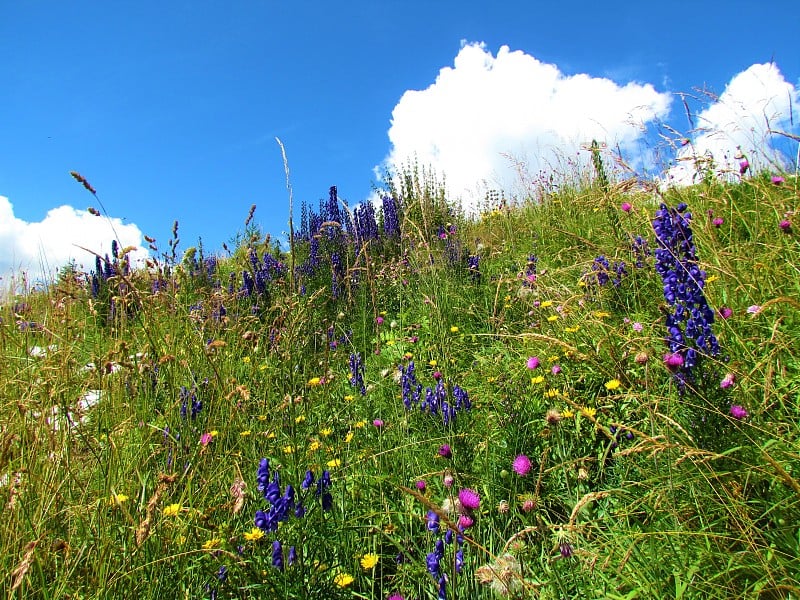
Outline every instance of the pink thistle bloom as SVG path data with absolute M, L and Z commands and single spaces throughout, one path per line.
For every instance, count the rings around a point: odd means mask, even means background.
M 735 374 L 728 372 L 724 377 L 720 383 L 720 387 L 723 389 L 727 389 L 733 386 L 735 382 Z
M 561 373 L 562 369 L 560 366 L 556 364 L 551 367 L 551 372 L 553 375 L 557 375 Z
M 458 497 L 461 504 L 464 509 L 469 511 L 478 510 L 480 503 L 480 498 L 477 492 L 469 488 L 465 488 L 459 491 Z
M 378 316 L 376 319 L 376 323 L 379 325 L 383 324 L 384 320 L 385 319 L 381 316 Z
M 772 176 L 771 178 L 771 182 L 775 185 L 779 185 L 783 184 L 785 181 L 784 177 L 778 176 Z
M 760 313 L 762 309 L 762 307 L 758 305 L 751 305 L 746 309 L 746 313 L 755 315 Z
M 447 472 L 446 472 L 443 477 L 443 483 L 447 489 L 451 488 L 454 484 L 454 477 L 451 473 Z
M 442 375 L 440 371 L 435 371 L 433 374 L 433 378 L 436 380 L 438 380 L 442 378 Z
M 387 600 L 405 600 L 403 596 L 399 594 L 391 594 L 393 595 L 389 596 Z
M 788 219 L 784 219 L 779 222 L 779 227 L 783 232 L 788 233 L 791 231 L 791 223 Z
M 748 416 L 748 412 L 742 406 L 738 405 L 732 405 L 730 408 L 730 413 L 732 417 L 738 420 L 742 420 Z
M 529 457 L 523 454 L 517 456 L 514 460 L 512 464 L 512 468 L 519 476 L 523 477 L 527 475 L 530 471 L 532 467 L 531 461 Z
M 623 202 L 620 207 L 622 211 L 627 213 L 631 211 L 632 207 L 632 205 L 628 202 Z
M 373 420 L 373 424 L 376 428 L 380 428 L 384 426 L 384 421 L 381 419 L 375 419 Z
M 713 219 L 712 224 L 717 228 L 718 228 L 724 223 L 724 219 L 723 219 L 719 217 Z
M 447 444 L 443 444 L 439 449 L 438 451 L 439 455 L 445 458 L 451 458 L 452 456 L 452 452 L 451 447 Z
M 668 369 L 672 371 L 677 369 L 684 364 L 684 358 L 680 353 L 676 352 L 674 353 L 669 353 L 664 355 L 664 362 Z
M 427 486 L 425 481 L 423 480 L 418 480 L 415 485 L 418 490 L 423 492 L 425 491 Z
M 733 314 L 733 310 L 731 308 L 727 307 L 723 307 L 718 310 L 718 312 L 719 316 L 723 319 L 727 319 Z
M 749 161 L 745 158 L 744 158 L 740 161 L 739 165 L 740 171 L 740 175 L 744 175 L 748 169 L 749 167 Z
M 459 515 L 458 524 L 461 530 L 466 530 L 474 524 L 474 519 L 467 515 L 463 514 Z
M 643 327 L 642 323 L 638 322 L 634 322 L 632 326 L 633 330 L 637 332 L 639 332 L 643 331 Z
M 540 360 L 538 357 L 534 356 L 533 357 L 529 357 L 526 364 L 527 364 L 527 368 L 532 370 L 537 368 L 540 364 Z
M 213 439 L 213 437 L 211 433 L 206 432 L 201 435 L 200 440 L 200 444 L 204 447 L 208 445 Z

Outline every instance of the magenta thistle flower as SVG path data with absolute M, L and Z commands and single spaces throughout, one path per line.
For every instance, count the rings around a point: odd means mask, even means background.
M 560 366 L 556 364 L 551 367 L 551 372 L 553 375 L 557 375 L 561 373 L 562 369 Z
M 445 458 L 451 458 L 452 456 L 452 452 L 451 448 L 449 444 L 445 444 L 441 445 L 438 451 L 439 455 Z
M 540 364 L 540 359 L 536 356 L 531 356 L 533 357 L 529 357 L 526 364 L 528 369 L 532 370 L 537 368 Z
M 727 307 L 723 307 L 718 310 L 718 312 L 719 316 L 723 319 L 728 319 L 733 314 L 733 310 L 731 308 Z
M 719 217 L 713 219 L 712 224 L 717 228 L 718 228 L 724 223 L 724 219 L 723 219 Z
M 684 359 L 682 355 L 677 352 L 672 353 L 664 354 L 664 362 L 668 369 L 672 371 L 676 370 L 681 367 L 684 363 Z
M 517 456 L 514 460 L 512 464 L 512 468 L 516 474 L 523 477 L 527 475 L 530 471 L 532 467 L 531 461 L 529 457 L 523 454 Z
M 751 305 L 746 309 L 746 313 L 755 315 L 760 313 L 762 309 L 762 306 L 758 305 Z
M 643 331 L 643 327 L 642 323 L 638 322 L 634 322 L 632 325 L 632 329 L 637 332 L 639 332 Z
M 750 166 L 748 161 L 747 158 L 743 158 L 740 162 L 739 165 L 740 175 L 744 175 Z
M 732 417 L 738 420 L 742 420 L 748 416 L 746 409 L 739 405 L 732 405 L 730 408 L 730 413 Z
M 206 446 L 212 441 L 213 437 L 214 436 L 210 433 L 206 432 L 201 435 L 200 440 L 200 444 L 205 447 Z
M 791 230 L 791 222 L 787 219 L 782 219 L 779 224 L 779 228 L 785 233 L 789 233 Z
M 384 320 L 385 319 L 381 316 L 378 316 L 376 319 L 376 323 L 379 325 L 383 324 Z
M 477 510 L 480 504 L 480 498 L 477 492 L 469 488 L 460 489 L 458 496 L 460 502 L 463 508 L 470 511 Z
M 396 593 L 389 596 L 387 600 L 404 600 L 404 597 L 401 595 Z
M 462 531 L 467 529 L 474 524 L 474 519 L 468 515 L 463 514 L 459 516 L 458 523 L 459 527 Z
M 373 420 L 373 424 L 376 428 L 380 428 L 384 426 L 384 421 L 381 419 L 375 419 Z
M 418 490 L 423 492 L 425 491 L 427 486 L 425 481 L 423 480 L 418 480 L 415 485 Z
M 783 184 L 785 181 L 784 177 L 778 176 L 772 176 L 771 178 L 771 182 L 775 185 L 779 185 Z
M 446 472 L 443 477 L 443 483 L 447 489 L 451 488 L 454 484 L 454 477 L 451 472 Z
M 632 205 L 628 202 L 623 202 L 620 207 L 622 211 L 627 213 L 631 211 L 632 207 Z

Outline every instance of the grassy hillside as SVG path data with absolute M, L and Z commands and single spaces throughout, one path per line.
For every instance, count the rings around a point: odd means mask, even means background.
M 67 269 L 50 289 L 19 296 L 0 310 L 0 591 L 12 598 L 451 598 L 794 598 L 800 596 L 800 369 L 800 250 L 793 212 L 800 201 L 797 179 L 773 180 L 765 174 L 734 184 L 707 184 L 661 193 L 598 181 L 562 188 L 542 188 L 536 198 L 510 207 L 498 201 L 477 218 L 466 218 L 450 205 L 438 185 L 412 175 L 381 204 L 348 211 L 331 189 L 330 201 L 304 208 L 290 252 L 284 252 L 247 222 L 227 257 L 208 257 L 171 239 L 147 268 L 130 271 L 122 247 L 87 274 Z

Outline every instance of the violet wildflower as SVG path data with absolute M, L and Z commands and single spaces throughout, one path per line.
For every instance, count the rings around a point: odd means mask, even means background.
M 278 539 L 273 542 L 272 557 L 272 562 L 273 566 L 282 571 L 284 567 L 283 562 L 283 556 L 281 543 Z
M 787 219 L 782 219 L 779 224 L 779 228 L 785 233 L 790 233 L 791 231 L 791 222 Z
M 349 360 L 350 374 L 349 382 L 352 386 L 358 389 L 362 396 L 366 396 L 366 387 L 364 382 L 365 366 L 360 353 L 351 353 Z
M 746 313 L 756 315 L 760 313 L 761 312 L 763 307 L 759 305 L 751 305 L 746 309 Z
M 532 356 L 527 359 L 527 363 L 526 364 L 527 368 L 532 370 L 537 368 L 540 364 L 540 359 L 536 356 Z
M 785 181 L 784 177 L 778 176 L 772 176 L 771 178 L 771 182 L 775 185 L 779 185 L 783 184 Z
M 724 223 L 724 219 L 719 217 L 713 219 L 712 223 L 714 227 L 719 228 Z
M 739 405 L 732 405 L 730 408 L 730 413 L 732 417 L 738 420 L 741 420 L 748 417 L 748 413 L 745 408 Z
M 627 213 L 631 211 L 632 207 L 632 205 L 628 202 L 623 202 L 620 206 L 620 207 L 622 211 Z
M 560 542 L 559 549 L 560 554 L 564 558 L 569 558 L 573 555 L 574 551 L 572 545 L 568 542 Z
M 452 457 L 452 452 L 451 448 L 449 444 L 445 444 L 441 445 L 438 451 L 439 456 L 443 457 L 448 459 Z
M 723 319 L 728 319 L 733 314 L 733 310 L 731 308 L 727 307 L 721 307 L 718 311 L 719 316 Z
M 744 175 L 747 171 L 750 165 L 748 160 L 746 157 L 742 157 L 742 158 L 739 163 L 739 169 L 740 175 Z
M 437 512 L 433 510 L 429 510 L 426 514 L 426 526 L 429 531 L 435 532 L 439 532 L 439 526 L 440 518 Z
M 415 483 L 415 487 L 421 492 L 425 492 L 427 485 L 425 481 L 423 480 L 419 480 Z
M 375 419 L 373 420 L 373 424 L 376 428 L 380 428 L 384 426 L 384 421 L 381 419 Z
M 514 460 L 512 464 L 512 468 L 516 474 L 524 478 L 530 471 L 532 467 L 531 461 L 529 457 L 523 454 L 517 456 Z
M 733 386 L 735 382 L 735 375 L 729 371 L 720 382 L 720 387 L 723 389 L 727 389 Z

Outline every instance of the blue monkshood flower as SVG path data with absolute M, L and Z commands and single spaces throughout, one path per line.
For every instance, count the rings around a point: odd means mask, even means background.
M 467 259 L 467 265 L 470 276 L 472 282 L 476 283 L 480 282 L 481 278 L 480 265 L 480 256 L 476 254 L 477 255 L 470 255 Z
M 439 532 L 439 526 L 440 518 L 436 511 L 429 510 L 426 515 L 426 524 L 427 529 L 433 532 Z
M 305 490 L 309 489 L 314 482 L 314 475 L 311 470 L 307 470 L 303 481 L 301 484 L 301 489 Z
M 290 546 L 288 556 L 288 562 L 290 566 L 294 564 L 297 560 L 297 552 L 295 546 Z
M 431 552 L 426 555 L 426 567 L 429 573 L 435 577 L 439 577 L 440 567 L 440 558 L 436 552 Z
M 385 236 L 389 238 L 395 237 L 399 237 L 400 233 L 399 202 L 393 198 L 385 195 L 382 199 L 382 206 L 383 228 Z
M 351 353 L 349 361 L 350 371 L 350 385 L 358 389 L 362 396 L 366 395 L 366 389 L 364 381 L 365 367 L 360 353 Z
M 225 582 L 227 579 L 227 569 L 224 565 L 219 567 L 219 569 L 217 573 L 217 579 L 221 582 Z
M 273 566 L 280 570 L 284 569 L 283 556 L 281 543 L 278 539 L 273 542 L 272 555 L 272 562 Z
M 265 495 L 266 495 L 267 486 L 269 485 L 270 474 L 269 465 L 269 460 L 266 458 L 262 458 L 259 465 L 257 473 L 257 487 L 258 491 Z
M 464 553 L 463 548 L 459 548 L 455 553 L 455 571 L 460 574 L 463 568 L 464 564 Z
M 439 578 L 438 583 L 438 589 L 437 600 L 446 600 L 446 582 L 447 580 L 446 575 L 442 574 Z

